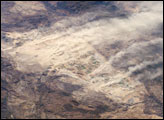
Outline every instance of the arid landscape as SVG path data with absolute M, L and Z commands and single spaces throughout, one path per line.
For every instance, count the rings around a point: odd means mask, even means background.
M 1 119 L 106 119 L 163 119 L 163 1 L 69 1 L 1 1 Z

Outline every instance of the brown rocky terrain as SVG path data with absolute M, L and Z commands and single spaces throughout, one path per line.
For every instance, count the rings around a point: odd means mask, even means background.
M 163 118 L 163 26 L 163 2 L 134 2 L 130 1 L 126 2 L 89 1 L 83 2 L 79 1 L 75 2 L 63 1 L 2 1 L 1 4 L 1 85 L 1 118 L 4 119 L 55 119 L 60 118 L 65 119 L 82 119 L 93 118 L 98 119 L 102 118 L 113 119 L 152 119 Z

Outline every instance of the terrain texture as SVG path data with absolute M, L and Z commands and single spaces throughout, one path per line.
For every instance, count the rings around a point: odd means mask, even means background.
M 163 118 L 163 2 L 158 1 L 138 2 L 97 1 L 71 2 L 65 1 L 61 2 L 55 1 L 2 1 L 1 4 L 1 118 L 16 119 L 24 118 L 29 119 L 43 119 L 70 118 L 74 119 L 98 118 L 116 119 L 120 118 L 137 119 L 146 118 L 150 119 Z

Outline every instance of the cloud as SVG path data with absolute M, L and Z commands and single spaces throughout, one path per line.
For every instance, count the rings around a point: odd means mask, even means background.
M 54 30 L 56 34 L 60 34 L 62 35 L 63 33 L 67 34 L 71 34 L 76 32 L 79 36 L 78 31 L 82 32 L 81 33 L 79 37 L 80 37 L 84 35 L 92 36 L 93 39 L 99 38 L 99 36 L 103 38 L 110 38 L 117 35 L 118 36 L 117 40 L 120 37 L 126 39 L 130 38 L 129 39 L 137 37 L 138 35 L 147 34 L 156 27 L 160 24 L 163 23 L 163 13 L 162 6 L 161 2 L 147 2 L 150 4 L 146 5 L 145 2 L 141 2 L 138 6 L 141 11 L 139 12 L 134 13 L 127 18 L 121 18 L 116 16 L 112 18 L 108 17 L 103 18 L 98 20 L 93 20 L 98 16 L 107 16 L 112 13 L 108 11 L 103 11 L 89 12 L 84 14 L 80 16 L 72 17 L 67 17 L 64 19 L 54 24 L 51 28 L 51 30 Z M 99 41 L 101 42 L 100 38 Z M 128 37 L 125 36 L 129 35 L 128 36 Z
M 131 2 L 132 6 L 138 9 L 137 11 L 130 11 L 130 10 L 126 8 L 130 12 L 129 16 L 125 18 L 121 18 L 116 15 L 116 16 L 111 18 L 108 15 L 111 13 L 108 11 L 101 11 L 101 10 L 95 13 L 96 12 L 89 12 L 77 17 L 69 17 L 59 22 L 54 24 L 55 25 L 50 28 L 55 31 L 56 35 L 61 36 L 60 40 L 62 40 L 62 36 L 66 34 L 70 36 L 63 38 L 68 39 L 73 39 L 75 38 L 80 41 L 81 39 L 90 43 L 90 45 L 94 47 L 95 45 L 102 46 L 102 50 L 103 48 L 105 43 L 109 45 L 117 41 L 121 41 L 129 46 L 125 47 L 118 52 L 114 55 L 110 57 L 108 64 L 112 64 L 114 62 L 112 61 L 117 61 L 121 62 L 119 58 L 130 52 L 130 57 L 133 57 L 139 54 L 140 54 L 139 51 L 144 53 L 137 57 L 143 59 L 141 64 L 146 64 L 146 61 L 144 59 L 147 57 L 142 57 L 141 55 L 146 56 L 150 55 L 152 56 L 156 56 L 154 52 L 152 51 L 148 51 L 153 53 L 150 54 L 145 51 L 150 49 L 152 48 L 148 45 L 154 44 L 158 48 L 159 46 L 154 42 L 160 43 L 161 46 L 163 43 L 163 38 L 160 37 L 162 36 L 157 34 L 155 35 L 151 33 L 153 33 L 161 31 L 163 34 L 163 30 L 161 29 L 161 25 L 163 25 L 163 2 L 139 2 L 135 3 Z M 109 17 L 103 17 L 100 19 L 95 19 L 96 17 L 101 15 L 102 16 L 107 16 Z M 97 69 L 104 70 L 99 68 L 103 67 L 106 65 L 102 65 Z M 125 9 L 125 7 L 123 7 L 119 9 Z
M 82 43 L 89 43 L 89 45 L 95 49 L 98 49 L 94 46 L 99 46 L 102 52 L 108 53 L 108 51 L 104 49 L 104 45 L 109 46 L 118 41 L 122 44 L 123 48 L 119 49 L 115 54 L 109 54 L 110 58 L 109 59 L 108 64 L 113 64 L 113 61 L 120 61 L 120 58 L 126 55 L 130 50 L 130 55 L 133 56 L 140 53 L 134 52 L 139 49 L 144 52 L 145 50 L 143 45 L 148 44 L 152 42 L 157 40 L 157 39 L 161 38 L 161 35 L 158 36 L 158 34 L 154 35 L 151 33 L 159 33 L 155 31 L 163 31 L 160 26 L 163 25 L 163 2 L 157 1 L 153 2 L 149 1 L 150 2 L 129 2 L 126 5 L 125 2 L 114 2 L 114 4 L 120 9 L 116 12 L 112 12 L 107 9 L 99 9 L 95 11 L 86 12 L 81 15 L 65 17 L 61 20 L 56 22 L 49 27 L 41 27 L 38 29 L 28 33 L 25 37 L 26 41 L 29 37 L 29 40 L 38 40 L 42 39 L 43 40 L 50 36 L 48 35 L 53 35 L 53 39 L 60 41 L 66 40 L 68 41 L 72 39 L 76 39 L 76 41 L 80 41 Z M 119 15 L 123 13 L 127 13 L 127 17 L 120 17 Z M 158 41 L 163 44 L 162 38 Z M 145 53 L 141 55 L 147 56 L 147 54 Z M 153 56 L 155 53 L 150 54 Z

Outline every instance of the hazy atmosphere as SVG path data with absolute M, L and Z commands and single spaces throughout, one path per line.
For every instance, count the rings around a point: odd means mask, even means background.
M 96 119 L 145 119 L 163 119 L 163 1 L 69 1 L 2 1 L 1 4 L 1 114 L 1 118 L 18 119 L 22 118 L 29 119 L 83 119 L 91 118 Z

